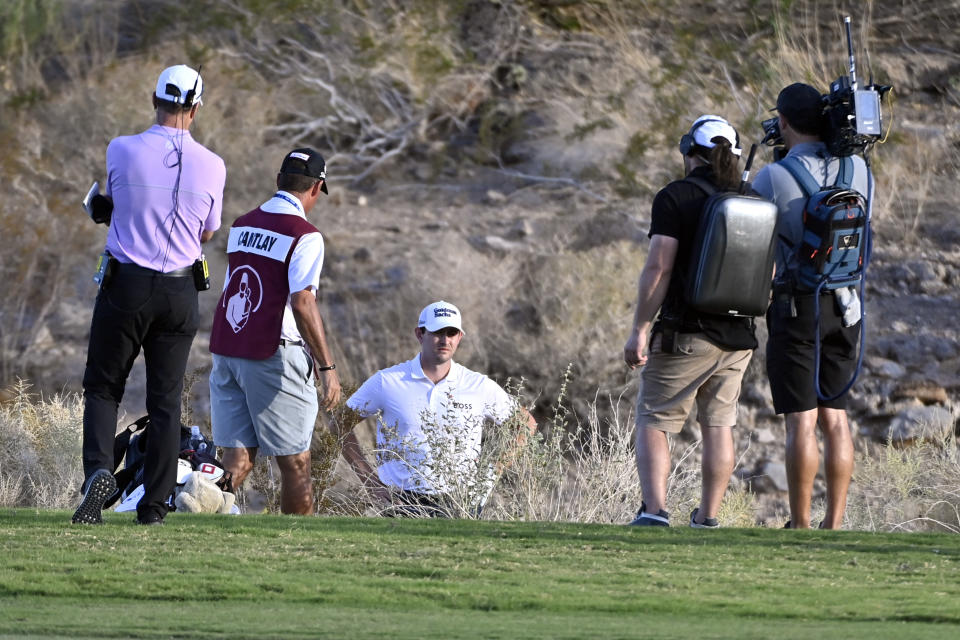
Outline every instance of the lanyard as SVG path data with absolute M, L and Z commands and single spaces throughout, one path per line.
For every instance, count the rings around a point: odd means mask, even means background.
M 305 216 L 305 212 L 303 209 L 302 204 L 293 198 L 289 197 L 281 192 L 277 192 L 273 197 L 281 199 L 289 203 L 295 207 L 301 215 Z

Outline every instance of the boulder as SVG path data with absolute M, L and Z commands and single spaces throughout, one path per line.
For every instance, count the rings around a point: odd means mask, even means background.
M 946 404 L 948 401 L 948 395 L 946 390 L 941 386 L 929 381 L 923 380 L 917 380 L 900 383 L 893 391 L 891 396 L 894 400 L 903 399 L 915 399 L 926 405 L 937 404 Z
M 906 373 L 906 368 L 900 364 L 889 359 L 878 357 L 868 357 L 866 363 L 868 368 L 874 375 L 886 378 L 897 379 L 903 377 Z
M 752 439 L 759 444 L 771 444 L 776 442 L 779 440 L 770 428 L 757 428 L 752 433 Z
M 906 409 L 893 418 L 889 431 L 890 439 L 896 444 L 909 444 L 920 440 L 933 441 L 940 441 L 949 436 L 953 431 L 956 419 L 951 411 L 941 406 L 917 406 Z
M 753 490 L 758 493 L 764 493 L 783 492 L 788 491 L 787 477 L 785 465 L 783 462 L 768 459 L 762 463 L 752 480 Z

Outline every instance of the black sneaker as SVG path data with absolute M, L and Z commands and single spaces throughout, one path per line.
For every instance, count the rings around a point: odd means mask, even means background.
M 704 518 L 703 523 L 696 523 L 695 519 L 700 507 L 693 509 L 690 518 L 690 527 L 695 528 L 704 528 L 711 529 L 720 528 L 719 521 L 715 518 Z
M 108 497 L 114 493 L 117 487 L 115 477 L 105 469 L 99 469 L 90 477 L 82 500 L 71 520 L 73 524 L 102 524 L 102 512 L 103 506 Z
M 642 502 L 641 507 L 633 521 L 628 525 L 633 526 L 656 526 L 669 527 L 669 511 L 661 510 L 654 514 L 646 512 L 646 505 Z
M 149 526 L 164 525 L 164 517 L 158 514 L 154 513 L 150 513 L 143 517 L 138 517 L 136 520 L 136 524 L 140 525 Z

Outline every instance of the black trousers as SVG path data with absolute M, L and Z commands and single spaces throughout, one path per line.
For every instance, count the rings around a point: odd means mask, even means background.
M 443 494 L 428 494 L 407 490 L 400 490 L 395 496 L 395 502 L 391 510 L 384 515 L 388 517 L 453 518 L 456 511 L 453 507 L 451 498 Z M 472 515 L 479 518 L 482 512 L 482 506 L 476 506 L 472 510 Z
M 175 486 L 181 422 L 181 397 L 187 360 L 198 325 L 199 312 L 197 292 L 191 277 L 170 277 L 133 266 L 120 265 L 107 286 L 99 292 L 94 309 L 83 386 L 84 392 L 83 439 L 82 450 L 84 473 L 87 480 L 98 468 L 114 472 L 113 445 L 117 428 L 118 409 L 132 365 L 142 348 L 146 367 L 146 408 L 149 418 L 144 469 L 145 494 L 138 506 L 138 516 L 142 518 L 151 512 L 163 516 L 167 511 L 166 500 Z

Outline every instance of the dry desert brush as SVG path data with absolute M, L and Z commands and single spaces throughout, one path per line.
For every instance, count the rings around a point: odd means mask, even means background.
M 960 534 L 960 449 L 955 435 L 951 433 L 935 439 L 921 440 L 903 444 L 891 439 L 870 454 L 859 456 L 849 496 L 845 526 L 852 529 L 874 531 L 946 531 Z
M 73 506 L 83 479 L 80 451 L 82 424 L 82 398 L 76 394 L 58 395 L 47 399 L 31 394 L 29 385 L 20 381 L 10 389 L 11 399 L 0 405 L 0 506 L 29 506 L 43 508 L 67 508 Z

